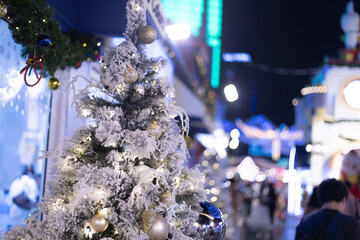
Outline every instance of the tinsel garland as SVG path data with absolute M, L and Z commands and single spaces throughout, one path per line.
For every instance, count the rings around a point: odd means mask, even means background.
M 85 34 L 80 34 L 74 31 L 63 34 L 60 25 L 54 18 L 55 10 L 47 4 L 46 0 L 3 0 L 2 2 L 7 9 L 7 14 L 2 18 L 9 23 L 9 28 L 12 33 L 12 37 L 15 42 L 23 46 L 22 57 L 27 58 L 35 52 L 37 56 L 43 55 L 43 62 L 46 75 L 53 75 L 56 70 L 62 70 L 68 67 L 72 67 L 76 68 L 80 67 L 81 63 L 86 60 L 95 60 L 99 52 L 98 42 L 94 36 Z M 50 37 L 51 43 L 49 47 L 39 47 L 37 40 L 40 35 L 46 35 Z

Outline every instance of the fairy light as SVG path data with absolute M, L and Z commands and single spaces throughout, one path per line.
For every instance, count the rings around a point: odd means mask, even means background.
M 87 108 L 83 108 L 81 111 L 81 115 L 85 117 L 87 117 L 91 115 L 91 109 Z
M 205 160 L 202 162 L 202 166 L 204 167 L 207 167 L 209 164 L 209 162 Z
M 214 180 L 210 180 L 209 183 L 210 187 L 211 186 L 215 185 L 215 181 Z
M 78 147 L 74 147 L 76 148 L 74 149 L 77 154 L 84 154 L 85 151 L 83 147 L 81 146 L 76 146 Z
M 84 227 L 84 230 L 83 230 L 86 237 L 90 238 L 91 239 L 96 232 L 91 228 L 89 223 L 86 223 Z
M 142 10 L 141 6 L 138 4 L 133 4 L 132 6 L 135 12 L 138 12 Z
M 216 196 L 212 196 L 214 197 L 211 197 L 210 201 L 211 199 L 211 202 L 216 202 L 217 201 L 217 197 Z
M 101 42 L 97 42 L 97 46 L 100 47 L 101 46 Z
M 99 213 L 103 215 L 104 215 L 105 218 L 108 218 L 110 214 L 110 208 L 104 208 L 99 211 Z
M 63 199 L 60 199 L 56 200 L 56 202 L 52 203 L 51 208 L 52 210 L 56 211 L 60 210 L 65 211 L 64 204 L 64 203 Z
M 329 90 L 328 89 L 326 86 L 309 86 L 301 89 L 301 94 L 305 96 L 306 95 L 310 94 L 325 93 Z
M 213 165 L 213 169 L 216 169 L 214 170 L 219 169 L 220 166 L 219 163 L 214 163 Z
M 85 44 L 84 42 L 82 46 L 85 48 L 87 46 L 86 42 Z

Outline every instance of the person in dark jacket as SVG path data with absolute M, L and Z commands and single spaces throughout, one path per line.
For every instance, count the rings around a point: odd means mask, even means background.
M 322 209 L 311 214 L 302 219 L 300 223 L 296 228 L 296 233 L 295 240 L 299 240 L 304 239 L 305 236 L 319 228 L 326 220 L 328 217 L 327 225 L 325 230 L 325 240 L 356 240 L 360 239 L 360 223 L 354 217 L 343 214 L 345 210 L 346 201 L 348 194 L 348 189 L 344 183 L 335 179 L 327 179 L 320 184 L 318 190 L 318 198 L 322 205 Z
M 269 212 L 271 224 L 273 224 L 274 220 L 274 215 L 276 207 L 277 199 L 277 195 L 274 186 L 275 185 L 271 182 L 270 182 L 268 187 L 268 191 L 266 199 L 266 204 L 269 210 Z

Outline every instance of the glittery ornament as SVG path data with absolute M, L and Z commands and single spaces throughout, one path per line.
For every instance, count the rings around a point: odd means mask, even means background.
M 156 139 L 158 139 L 161 135 L 162 133 L 161 128 L 157 123 L 156 121 L 152 121 L 154 122 L 148 126 L 147 129 L 147 130 L 151 136 L 152 136 Z
M 140 41 L 145 44 L 149 44 L 155 41 L 157 37 L 157 33 L 155 29 L 151 26 L 143 26 L 141 27 L 140 28 L 138 34 Z
M 40 47 L 47 47 L 51 44 L 51 40 L 49 36 L 45 34 L 41 34 L 37 39 L 37 42 Z
M 6 16 L 7 12 L 7 8 L 1 0 L 0 5 L 0 17 L 2 17 Z
M 142 213 L 142 223 L 143 229 L 145 233 L 148 233 L 152 227 L 156 217 L 156 213 L 154 211 L 148 210 L 144 210 Z
M 98 213 L 92 217 L 90 221 L 90 225 L 93 230 L 97 232 L 104 232 L 107 228 L 109 224 L 108 220 L 105 218 L 103 214 Z
M 49 89 L 54 90 L 58 89 L 60 86 L 60 82 L 57 78 L 53 77 L 49 79 L 47 84 Z
M 160 202 L 161 202 L 167 206 L 170 206 L 175 204 L 175 199 L 172 193 L 168 191 L 163 192 L 160 196 Z
M 169 231 L 169 225 L 165 218 L 161 215 L 149 210 L 144 210 L 142 213 L 143 228 L 146 234 L 150 236 L 151 240 L 162 240 L 166 239 L 167 236 Z
M 129 84 L 133 83 L 138 79 L 138 75 L 137 70 L 130 66 L 128 66 L 124 72 L 124 78 L 125 82 Z
M 200 213 L 198 221 L 194 224 L 194 226 L 200 234 L 200 235 L 203 239 L 212 240 L 221 240 L 223 239 L 225 235 L 226 227 L 225 220 L 221 212 L 216 206 L 209 202 L 204 202 L 200 203 L 200 205 L 203 209 L 202 213 Z

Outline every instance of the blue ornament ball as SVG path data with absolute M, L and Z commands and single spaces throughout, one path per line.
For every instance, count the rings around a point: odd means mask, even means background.
M 205 202 L 200 203 L 200 205 L 203 209 L 203 211 L 199 214 L 199 218 L 198 220 L 194 225 L 194 226 L 200 234 L 200 235 L 203 239 L 210 240 L 220 240 L 224 239 L 226 230 L 226 225 L 225 220 L 222 213 L 216 206 L 209 202 L 205 201 Z
M 45 34 L 41 34 L 37 39 L 37 42 L 40 47 L 47 47 L 51 44 L 51 40 L 49 36 Z

